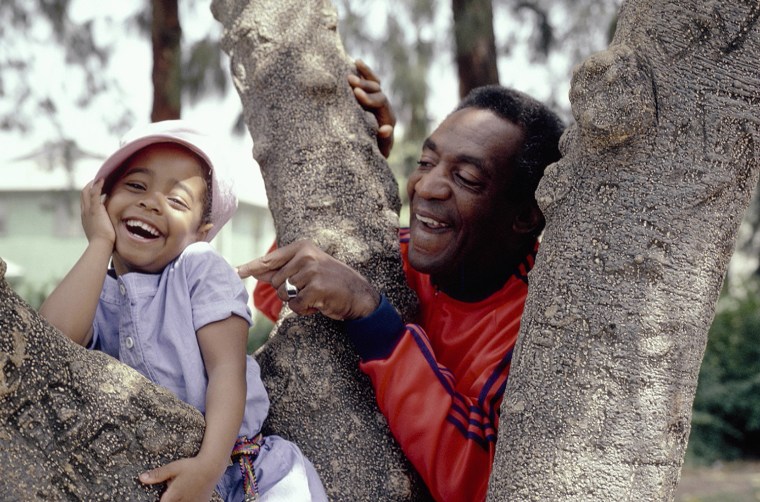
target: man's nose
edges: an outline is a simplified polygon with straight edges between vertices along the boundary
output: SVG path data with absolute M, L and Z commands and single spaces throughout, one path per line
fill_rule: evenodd
M 421 174 L 414 186 L 414 189 L 417 194 L 428 199 L 446 199 L 450 194 L 450 183 L 444 166 L 439 165 L 434 168 L 426 172 Z

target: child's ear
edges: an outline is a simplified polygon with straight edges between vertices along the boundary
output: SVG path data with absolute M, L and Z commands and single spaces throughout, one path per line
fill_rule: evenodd
M 200 226 L 197 233 L 197 237 L 198 241 L 201 241 L 205 240 L 208 233 L 214 225 L 211 223 L 201 224 Z

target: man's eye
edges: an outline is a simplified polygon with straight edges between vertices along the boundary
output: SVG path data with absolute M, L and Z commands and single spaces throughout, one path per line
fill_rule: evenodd
M 477 188 L 480 184 L 479 180 L 473 179 L 469 177 L 461 175 L 462 174 L 457 174 L 456 177 L 464 186 L 472 188 Z
M 419 160 L 418 159 L 417 164 L 420 168 L 430 168 L 434 165 L 430 162 L 425 160 Z

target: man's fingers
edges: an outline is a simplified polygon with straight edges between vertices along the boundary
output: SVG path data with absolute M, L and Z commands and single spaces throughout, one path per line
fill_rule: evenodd
M 380 127 L 377 134 L 380 138 L 388 138 L 393 136 L 393 132 L 394 130 L 393 126 L 387 124 Z
M 264 258 L 257 258 L 245 264 L 236 267 L 237 273 L 241 279 L 247 278 L 252 276 L 257 279 L 261 279 L 264 273 L 271 272 L 269 268 L 262 260 Z
M 360 59 L 355 59 L 355 65 L 357 70 L 363 78 L 376 82 L 378 84 L 380 84 L 380 80 L 378 76 L 374 72 L 364 61 Z
M 272 276 L 265 277 L 266 273 L 278 270 L 288 263 L 294 256 L 299 247 L 295 243 L 290 245 L 279 248 L 259 258 L 253 260 L 243 265 L 237 267 L 239 277 L 244 278 L 253 276 L 257 279 L 267 279 Z
M 386 100 L 385 95 L 376 91 L 368 93 L 366 90 L 360 87 L 356 87 L 353 89 L 356 99 L 365 107 L 374 110 L 380 110 L 385 106 Z

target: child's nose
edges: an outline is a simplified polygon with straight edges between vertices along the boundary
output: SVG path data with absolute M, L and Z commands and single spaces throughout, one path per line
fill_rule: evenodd
M 156 196 L 152 194 L 147 194 L 139 201 L 139 206 L 147 210 L 152 212 L 159 213 L 160 211 L 160 204 L 158 201 Z

